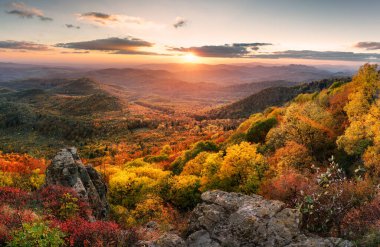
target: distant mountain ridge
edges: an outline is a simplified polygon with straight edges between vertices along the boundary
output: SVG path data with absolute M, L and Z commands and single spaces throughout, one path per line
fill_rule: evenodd
M 326 79 L 309 83 L 305 83 L 297 86 L 289 87 L 275 87 L 267 88 L 259 92 L 231 104 L 215 109 L 209 111 L 203 116 L 197 116 L 201 119 L 203 118 L 212 119 L 229 119 L 246 118 L 253 114 L 264 110 L 269 107 L 274 106 L 279 106 L 291 100 L 296 96 L 302 93 L 311 93 L 316 92 L 329 87 L 335 82 L 337 81 L 345 83 L 349 82 L 352 78 L 346 77 L 347 78 L 331 79 Z

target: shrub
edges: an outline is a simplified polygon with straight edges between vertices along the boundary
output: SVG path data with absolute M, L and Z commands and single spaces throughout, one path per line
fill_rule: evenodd
M 316 181 L 318 186 L 316 188 L 312 193 L 306 195 L 300 205 L 301 212 L 303 213 L 303 226 L 310 231 L 325 234 L 330 233 L 334 235 L 340 235 L 342 231 L 341 224 L 344 217 L 351 209 L 369 200 L 373 197 L 375 191 L 372 185 L 366 181 L 362 182 L 356 182 L 348 181 L 343 171 L 333 159 L 330 159 L 330 164 L 326 171 L 318 174 Z
M 363 205 L 359 207 L 351 209 L 345 216 L 342 222 L 342 230 L 343 228 L 342 234 L 345 238 L 354 239 L 359 239 L 364 237 L 365 235 L 370 233 L 375 230 L 380 231 L 380 196 L 378 195 L 374 200 Z
M 310 168 L 313 163 L 313 159 L 308 150 L 305 146 L 297 143 L 293 141 L 286 142 L 284 147 L 277 149 L 274 154 L 270 157 L 268 161 L 270 165 L 272 170 L 275 172 L 281 173 L 282 171 L 290 168 L 294 168 L 300 170 L 300 171 L 306 168 Z
M 246 142 L 243 142 L 239 145 L 234 145 L 228 148 L 227 147 L 226 155 L 218 172 L 218 175 L 221 181 L 220 182 L 221 187 L 225 190 L 232 191 L 238 191 L 246 193 L 255 193 L 259 187 L 264 177 L 265 173 L 267 169 L 267 165 L 264 156 L 257 152 L 257 145 L 252 145 Z
M 61 186 L 49 186 L 42 189 L 36 193 L 36 197 L 39 202 L 40 200 L 45 211 L 57 218 L 62 220 L 78 216 L 88 218 L 91 214 L 91 210 L 88 203 L 79 197 L 73 189 Z
M 168 196 L 170 201 L 178 208 L 183 210 L 187 210 L 191 209 L 197 205 L 200 201 L 201 192 L 200 191 L 200 178 L 192 175 L 181 175 L 179 176 L 175 176 L 172 181 Z
M 14 233 L 12 240 L 7 245 L 13 247 L 27 247 L 31 246 L 48 247 L 58 247 L 63 245 L 64 243 L 63 239 L 64 235 L 58 228 L 53 228 L 49 227 L 46 223 L 42 222 L 37 222 L 33 223 L 24 223 L 22 228 Z
M 210 141 L 200 141 L 202 142 L 197 142 L 193 147 L 192 149 L 185 151 L 185 153 L 181 156 L 176 159 L 171 165 L 171 166 L 173 173 L 178 175 L 182 172 L 183 168 L 188 161 L 194 158 L 200 153 L 203 151 L 208 151 L 213 152 L 218 151 L 218 147 L 214 142 Z
M 79 218 L 72 219 L 62 222 L 56 222 L 55 225 L 61 229 L 66 235 L 65 239 L 69 246 L 117 246 L 122 236 L 121 230 L 117 224 L 112 222 L 98 221 L 93 222 L 89 222 L 84 219 L 79 217 Z
M 166 179 L 169 175 L 169 171 L 163 171 L 160 169 L 154 168 L 150 165 L 142 167 L 133 167 L 114 174 L 111 178 L 109 184 L 109 196 L 110 202 L 116 205 L 120 205 L 129 209 L 132 209 L 139 202 L 145 199 L 148 194 L 159 194 L 163 188 L 165 184 Z
M 277 126 L 277 119 L 273 117 L 272 118 L 268 118 L 264 120 L 258 121 L 252 124 L 250 128 L 248 129 L 246 137 L 247 141 L 255 143 L 264 142 L 267 134 L 271 128 L 273 128 L 276 124 Z
M 263 196 L 269 199 L 278 200 L 285 202 L 290 208 L 296 206 L 297 202 L 302 198 L 305 192 L 306 194 L 311 188 L 309 187 L 314 185 L 309 180 L 306 176 L 301 174 L 297 171 L 293 169 L 288 169 L 283 172 L 275 177 L 264 182 L 263 183 L 260 188 L 260 191 Z
M 25 207 L 29 202 L 30 204 L 31 197 L 30 193 L 27 192 L 17 188 L 9 187 L 0 187 L 0 205 L 8 204 L 15 208 L 20 208 Z
M 3 246 L 6 241 L 7 243 L 7 240 L 11 239 L 11 235 L 12 231 L 18 230 L 22 227 L 22 223 L 28 223 L 38 219 L 38 217 L 33 211 L 25 209 L 17 209 L 13 208 L 8 205 L 2 205 L 4 206 L 0 206 L 0 246 Z

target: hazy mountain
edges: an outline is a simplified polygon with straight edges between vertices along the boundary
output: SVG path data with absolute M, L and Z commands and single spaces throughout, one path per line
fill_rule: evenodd
M 319 91 L 330 86 L 337 81 L 345 82 L 349 82 L 351 78 L 343 78 L 339 79 L 326 79 L 322 80 L 291 87 L 274 87 L 265 89 L 261 91 L 243 99 L 228 105 L 209 111 L 206 115 L 200 118 L 218 119 L 241 118 L 246 118 L 255 113 L 262 111 L 271 106 L 279 106 L 289 101 L 299 94 L 304 93 L 310 93 L 314 92 Z
M 323 79 L 340 76 L 343 74 L 321 69 L 311 66 L 290 64 L 292 65 L 279 66 L 277 65 L 247 65 L 221 64 L 217 65 L 197 64 L 153 64 L 151 65 L 143 65 L 139 68 L 150 69 L 157 69 L 169 71 L 173 73 L 174 78 L 180 78 L 185 81 L 192 82 L 206 82 L 227 85 L 265 81 L 283 80 L 290 81 L 299 82 Z M 343 75 L 347 75 L 345 72 Z

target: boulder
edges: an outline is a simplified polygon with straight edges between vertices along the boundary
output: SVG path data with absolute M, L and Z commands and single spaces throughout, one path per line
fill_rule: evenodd
M 202 203 L 198 204 L 193 211 L 189 220 L 189 225 L 185 240 L 181 240 L 179 236 L 172 234 L 163 236 L 158 240 L 146 246 L 159 247 L 181 246 L 194 247 L 220 247 L 224 246 L 235 247 L 251 247 L 255 246 L 276 247 L 350 247 L 354 246 L 351 242 L 337 238 L 323 238 L 316 236 L 307 236 L 300 228 L 301 215 L 298 210 L 285 207 L 285 204 L 279 201 L 271 200 L 265 200 L 261 196 L 255 195 L 249 196 L 238 193 L 231 193 L 215 190 L 217 191 L 209 191 L 202 194 Z
M 202 198 L 203 203 L 197 205 L 193 211 L 189 221 L 189 227 L 186 240 L 187 246 L 191 247 L 214 246 L 212 247 L 225 246 L 237 247 L 260 246 L 307 246 L 330 247 L 336 246 L 343 247 L 350 247 L 354 245 L 348 241 L 336 238 L 322 238 L 317 236 L 307 237 L 300 229 L 301 213 L 295 209 L 286 208 L 283 202 L 272 200 L 265 200 L 261 196 L 255 195 L 249 196 L 238 193 L 229 193 L 217 190 L 203 193 Z
M 104 219 L 108 216 L 109 210 L 109 205 L 107 201 L 107 188 L 100 175 L 91 165 L 84 166 L 77 153 L 77 149 L 73 147 L 71 148 L 66 148 L 59 151 L 46 170 L 45 186 L 54 185 L 58 185 L 73 188 L 78 194 L 82 198 L 88 202 L 92 209 L 93 215 L 96 219 Z

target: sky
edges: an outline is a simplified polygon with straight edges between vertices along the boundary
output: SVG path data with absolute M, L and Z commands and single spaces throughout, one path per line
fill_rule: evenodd
M 177 62 L 184 63 L 237 63 L 253 62 L 276 63 L 354 64 L 368 62 L 380 62 L 380 16 L 378 12 L 380 8 L 380 1 L 376 0 L 275 0 L 134 0 L 26 0 L 22 1 L 0 0 L 0 62 L 50 63 L 63 64 L 117 64 Z

